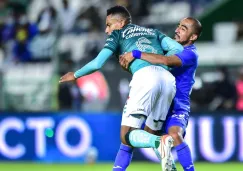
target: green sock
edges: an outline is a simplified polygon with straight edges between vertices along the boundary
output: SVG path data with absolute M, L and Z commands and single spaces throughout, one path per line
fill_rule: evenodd
M 160 137 L 149 133 L 143 130 L 134 130 L 129 133 L 129 138 L 128 136 L 130 144 L 134 147 L 141 148 L 157 148 L 159 146 L 160 142 Z

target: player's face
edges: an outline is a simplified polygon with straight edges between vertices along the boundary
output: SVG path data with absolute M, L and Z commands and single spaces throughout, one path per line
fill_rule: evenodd
M 193 22 L 191 20 L 187 19 L 182 19 L 184 20 L 181 20 L 177 27 L 175 31 L 175 37 L 174 37 L 177 42 L 183 45 L 187 45 L 191 43 L 192 43 L 192 41 L 196 39 L 193 28 Z
M 120 16 L 116 15 L 110 15 L 106 17 L 106 28 L 105 30 L 106 34 L 110 35 L 111 34 L 113 30 L 117 30 L 121 29 L 124 25 L 124 20 L 122 20 Z

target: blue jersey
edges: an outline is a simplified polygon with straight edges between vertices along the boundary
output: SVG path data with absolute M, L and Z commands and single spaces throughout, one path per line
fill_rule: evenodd
M 196 69 L 198 65 L 198 56 L 197 51 L 195 45 L 188 45 L 190 46 L 185 46 L 183 51 L 181 53 L 175 54 L 181 59 L 182 63 L 182 66 L 172 69 L 171 73 L 173 74 L 176 79 L 176 87 L 177 89 L 176 94 L 171 107 L 172 111 L 172 115 L 173 113 L 180 114 L 184 114 L 188 115 L 190 111 L 190 96 L 192 89 L 192 87 L 195 81 L 194 80 Z

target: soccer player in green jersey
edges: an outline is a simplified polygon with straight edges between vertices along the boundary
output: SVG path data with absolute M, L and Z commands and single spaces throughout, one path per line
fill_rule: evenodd
M 121 127 L 121 145 L 116 158 L 113 170 L 126 170 L 132 157 L 133 148 L 158 148 L 162 144 L 165 153 L 170 153 L 170 149 L 173 144 L 173 140 L 171 136 L 159 137 L 161 136 L 156 136 L 161 129 L 166 118 L 170 106 L 176 92 L 175 79 L 172 74 L 168 71 L 168 67 L 160 64 L 156 65 L 140 59 L 135 59 L 128 68 L 133 77 L 130 84 L 130 89 L 129 96 L 124 108 L 123 113 Z M 109 35 L 103 48 L 95 59 L 90 62 L 74 73 L 75 72 L 70 72 L 61 77 L 59 83 L 73 81 L 80 77 L 90 74 L 100 69 L 113 54 L 120 55 L 126 52 L 140 53 L 142 52 L 158 54 L 165 54 L 162 52 L 167 51 L 166 55 L 170 55 L 178 53 L 182 51 L 183 47 L 178 43 L 157 30 L 138 26 L 138 25 L 131 24 L 131 15 L 125 7 L 120 6 L 116 6 L 107 10 L 106 27 L 105 32 Z M 145 131 L 141 129 L 142 125 L 145 121 Z

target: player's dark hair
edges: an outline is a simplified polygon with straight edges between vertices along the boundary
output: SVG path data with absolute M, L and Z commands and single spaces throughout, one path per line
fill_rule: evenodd
M 199 37 L 201 36 L 202 32 L 202 26 L 200 22 L 200 21 L 195 18 L 191 17 L 187 17 L 186 19 L 188 19 L 192 21 L 193 22 L 193 26 L 195 34 Z
M 107 16 L 110 15 L 119 15 L 123 18 L 125 19 L 125 24 L 130 24 L 132 21 L 131 16 L 128 10 L 123 6 L 114 6 L 107 10 Z

